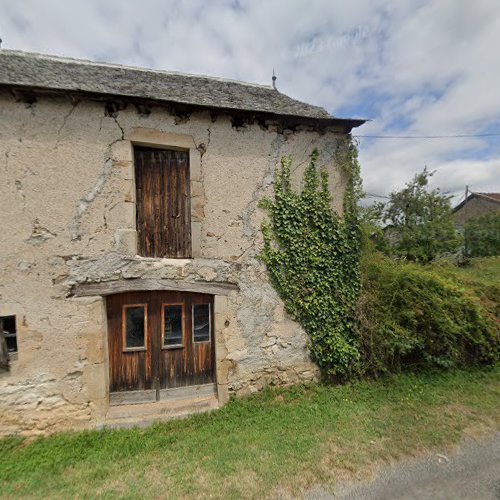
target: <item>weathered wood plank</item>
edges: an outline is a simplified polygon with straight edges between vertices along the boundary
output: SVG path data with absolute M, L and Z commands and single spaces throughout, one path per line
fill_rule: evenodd
M 3 323 L 3 319 L 0 318 L 0 373 L 5 371 L 9 371 L 9 355 L 6 341 L 4 336 Z
M 145 311 L 149 315 L 148 298 L 138 294 L 127 293 L 109 297 L 106 303 L 108 322 L 108 345 L 110 392 L 152 390 L 151 363 L 151 332 L 147 319 L 144 324 L 145 350 L 141 351 L 128 351 L 124 350 L 125 317 L 124 312 L 124 307 L 131 304 L 145 304 Z
M 156 401 L 156 390 L 144 390 L 142 391 L 132 391 L 110 392 L 110 405 L 118 405 L 139 404 L 150 403 Z
M 180 151 L 135 147 L 135 166 L 137 197 L 137 213 L 138 247 L 139 254 L 148 257 L 160 257 L 187 258 L 191 257 L 191 213 L 189 163 L 189 153 L 185 151 Z
M 74 285 L 70 291 L 69 296 L 79 297 L 92 296 L 104 296 L 119 293 L 138 291 L 152 291 L 157 290 L 170 291 L 180 291 L 211 294 L 212 295 L 227 295 L 231 292 L 239 289 L 238 285 L 231 283 L 183 282 L 167 279 L 141 279 L 136 279 L 118 280 L 95 283 L 83 283 Z
M 180 198 L 179 203 L 180 207 L 179 216 L 179 223 L 183 229 L 180 233 L 181 239 L 180 238 L 182 253 L 187 257 L 191 257 L 192 253 L 191 230 L 191 205 L 190 182 L 189 159 L 189 154 L 186 152 L 178 152 L 178 164 L 180 180 L 180 187 L 178 195 Z

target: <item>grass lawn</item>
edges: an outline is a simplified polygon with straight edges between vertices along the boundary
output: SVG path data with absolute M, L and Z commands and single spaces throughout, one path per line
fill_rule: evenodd
M 278 492 L 293 494 L 315 483 L 331 483 L 347 474 L 368 474 L 373 464 L 415 454 L 429 448 L 456 443 L 466 433 L 481 433 L 500 427 L 500 368 L 490 370 L 456 371 L 448 373 L 394 376 L 373 382 L 363 381 L 339 387 L 316 385 L 269 390 L 246 399 L 232 401 L 220 411 L 155 425 L 151 428 L 63 433 L 31 441 L 15 438 L 0 440 L 0 495 L 7 497 L 94 497 L 100 495 L 111 497 L 202 497 L 258 498 L 276 496 Z

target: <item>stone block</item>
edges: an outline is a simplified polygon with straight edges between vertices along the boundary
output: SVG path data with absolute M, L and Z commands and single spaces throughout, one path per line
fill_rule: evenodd
M 95 420 L 97 424 L 104 422 L 107 412 L 109 408 L 109 398 L 105 396 L 105 398 L 93 400 L 90 405 L 91 410 L 93 419 Z
M 113 228 L 132 229 L 136 229 L 136 207 L 135 203 L 131 202 L 127 202 L 123 201 L 115 204 L 109 211 L 107 216 L 107 220 L 108 226 L 111 226 Z
M 112 161 L 128 161 L 133 162 L 133 147 L 130 141 L 121 140 L 114 143 L 111 148 Z
M 127 138 L 134 143 L 141 143 L 146 146 L 169 147 L 174 147 L 193 150 L 194 143 L 194 139 L 192 135 L 175 133 L 173 132 L 165 132 L 154 128 L 140 127 L 134 127 L 127 136 Z M 196 154 L 198 154 L 195 149 Z
M 204 197 L 204 191 L 202 182 L 198 181 L 194 181 L 192 180 L 190 184 L 191 192 L 191 197 L 195 198 L 196 197 Z
M 204 208 L 205 204 L 205 202 L 203 198 L 194 198 L 192 199 L 191 210 L 191 219 L 194 221 L 200 222 L 204 220 L 205 216 Z
M 105 362 L 106 352 L 104 348 L 104 343 L 101 335 L 98 336 L 94 335 L 86 338 L 87 342 L 86 356 L 88 361 L 93 364 L 100 364 Z
M 224 360 L 218 360 L 216 365 L 217 379 L 217 383 L 227 384 L 229 375 L 229 371 L 234 367 L 234 363 L 231 361 L 226 359 Z
M 108 381 L 107 368 L 104 363 L 100 364 L 90 364 L 85 367 L 83 379 L 87 391 L 88 399 L 92 401 L 105 398 L 108 396 Z
M 190 151 L 190 177 L 191 181 L 201 181 L 202 179 L 201 164 L 200 155 L 197 150 L 192 148 Z
M 197 221 L 191 220 L 191 230 L 192 252 L 192 257 L 200 257 L 202 253 L 201 244 L 201 239 L 202 223 Z
M 223 384 L 218 383 L 217 386 L 218 399 L 219 405 L 220 407 L 226 404 L 229 400 L 229 394 L 228 385 L 227 383 Z
M 137 253 L 137 231 L 134 229 L 117 229 L 114 234 L 114 243 L 116 251 L 119 253 L 131 256 L 135 256 Z
M 204 266 L 197 270 L 198 277 L 199 276 L 204 280 L 209 282 L 214 280 L 217 276 L 217 272 L 212 268 L 207 266 Z
M 214 312 L 217 316 L 217 314 L 223 315 L 223 316 L 227 314 L 228 304 L 228 300 L 227 296 L 217 295 L 214 298 Z M 220 324 L 221 328 L 224 326 Z

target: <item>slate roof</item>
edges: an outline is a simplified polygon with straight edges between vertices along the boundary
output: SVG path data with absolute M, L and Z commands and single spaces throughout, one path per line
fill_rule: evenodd
M 23 88 L 79 92 L 155 100 L 201 107 L 244 111 L 294 117 L 298 117 L 335 123 L 341 122 L 352 127 L 361 125 L 365 120 L 343 119 L 332 117 L 325 109 L 290 98 L 272 87 L 219 78 L 145 69 L 133 67 L 58 57 L 20 51 L 0 49 L 0 85 Z

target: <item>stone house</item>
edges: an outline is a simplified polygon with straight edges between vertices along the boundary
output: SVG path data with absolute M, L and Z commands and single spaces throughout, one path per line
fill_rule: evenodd
M 487 193 L 471 192 L 464 200 L 453 209 L 454 215 L 454 219 L 457 229 L 461 230 L 461 229 L 469 219 L 483 216 L 491 213 L 500 211 L 500 193 Z
M 273 172 L 282 155 L 292 154 L 296 167 L 294 182 L 298 183 L 313 147 L 320 149 L 320 163 L 328 166 L 335 208 L 340 211 L 346 178 L 333 159 L 339 138 L 364 121 L 334 118 L 323 109 L 289 98 L 272 87 L 207 77 L 148 70 L 6 50 L 0 50 L 0 216 L 2 235 L 0 242 L 0 319 L 9 351 L 10 369 L 0 374 L 0 433 L 44 433 L 69 428 L 93 428 L 105 425 L 129 425 L 223 406 L 231 393 L 245 395 L 270 384 L 285 384 L 314 379 L 318 372 L 309 359 L 304 331 L 286 315 L 281 301 L 269 283 L 265 268 L 256 258 L 262 247 L 260 225 L 265 213 L 256 206 L 261 197 L 272 194 Z

